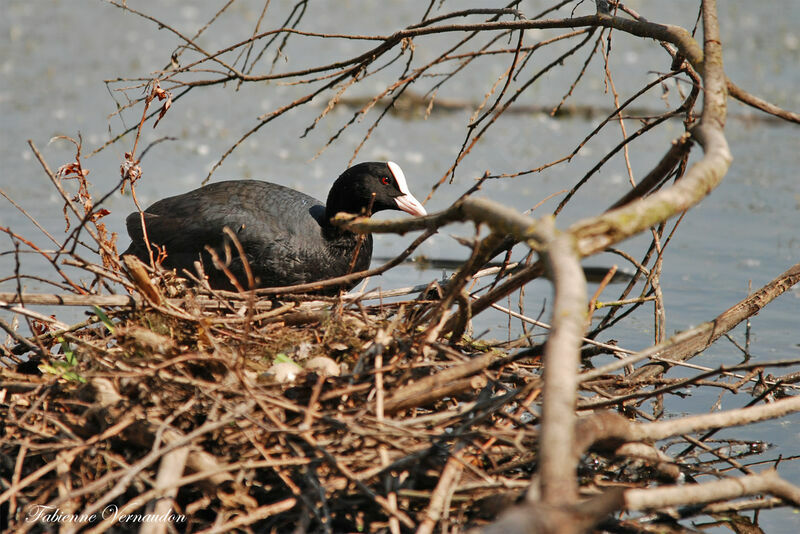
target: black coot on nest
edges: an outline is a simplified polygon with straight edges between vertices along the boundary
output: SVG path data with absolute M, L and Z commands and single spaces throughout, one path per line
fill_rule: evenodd
M 228 267 L 243 287 L 247 288 L 247 277 L 237 249 L 223 231 L 226 226 L 234 233 L 242 246 L 258 287 L 277 287 L 318 281 L 369 268 L 372 252 L 372 236 L 366 235 L 359 248 L 357 235 L 330 224 L 330 219 L 338 212 L 354 214 L 392 209 L 405 211 L 418 217 L 427 212 L 409 190 L 402 169 L 393 162 L 365 162 L 347 169 L 333 184 L 325 204 L 301 192 L 276 184 L 254 180 L 228 181 L 211 184 L 184 194 L 163 199 L 146 209 L 143 214 L 148 239 L 155 257 L 159 256 L 155 244 L 167 253 L 162 265 L 167 268 L 195 273 L 194 261 L 201 261 L 212 288 L 232 289 L 228 276 L 215 267 L 206 247 L 212 247 L 221 259 L 226 258 L 226 248 L 230 251 Z M 133 244 L 122 254 L 131 254 L 149 264 L 150 258 L 141 227 L 142 214 L 135 212 L 126 217 L 126 225 Z M 357 249 L 358 255 L 353 266 L 353 256 Z

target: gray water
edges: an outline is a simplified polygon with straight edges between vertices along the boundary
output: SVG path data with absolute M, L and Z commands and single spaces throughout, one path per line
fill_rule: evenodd
M 74 150 L 66 141 L 49 141 L 57 135 L 83 136 L 84 155 L 139 119 L 140 107 L 114 118 L 116 104 L 102 80 L 146 75 L 163 67 L 177 43 L 173 35 L 144 20 L 98 1 L 3 0 L 0 34 L 0 187 L 58 239 L 63 238 L 62 203 L 26 144 L 31 138 L 53 168 L 73 160 Z M 731 102 L 726 133 L 735 160 L 721 187 L 685 217 L 666 253 L 661 281 L 666 303 L 668 335 L 714 317 L 747 295 L 749 282 L 757 289 L 800 259 L 800 190 L 796 171 L 800 166 L 800 130 Z M 136 195 L 143 204 L 196 187 L 224 151 L 255 124 L 255 117 L 293 100 L 306 89 L 272 83 L 198 89 L 176 103 L 156 130 L 147 125 L 141 147 L 165 135 L 177 139 L 154 146 L 144 158 Z M 374 111 L 315 159 L 317 153 L 354 111 L 346 107 L 334 111 L 305 139 L 299 137 L 326 104 L 323 99 L 279 118 L 243 143 L 214 174 L 212 180 L 254 178 L 279 182 L 324 199 L 330 182 L 341 172 L 376 115 Z M 789 110 L 800 111 L 800 3 L 790 0 L 754 4 L 745 0 L 719 2 L 726 73 L 740 86 Z M 572 150 L 600 119 L 556 119 L 540 114 L 518 114 L 501 119 L 458 169 L 454 184 L 441 187 L 427 205 L 429 212 L 445 208 L 487 169 L 496 174 L 537 167 Z M 390 159 L 400 163 L 416 196 L 423 199 L 449 166 L 462 142 L 470 111 L 432 114 L 426 121 L 388 116 L 359 153 L 357 160 Z M 589 143 L 571 163 L 515 179 L 488 181 L 481 194 L 521 210 L 529 209 L 550 194 L 569 187 L 621 138 L 614 124 Z M 302 27 L 308 31 L 385 34 L 418 20 L 418 2 L 351 1 L 314 4 Z M 796 358 L 800 353 L 799 289 L 794 288 L 753 318 L 752 353 L 756 360 Z M 656 44 L 615 32 L 610 65 L 622 100 L 653 79 L 652 71 L 667 72 L 670 62 Z M 615 157 L 580 191 L 557 221 L 560 227 L 605 208 L 626 191 L 627 175 L 622 157 Z M 190 35 L 221 7 L 221 2 L 147 1 L 129 3 L 135 8 L 158 16 Z M 200 41 L 207 51 L 244 38 L 254 25 L 263 1 L 240 1 Z M 438 97 L 478 102 L 511 59 L 478 62 L 442 90 Z M 726 435 L 767 440 L 774 445 L 764 457 L 798 455 L 798 415 L 780 420 L 727 431 Z M 372 43 L 297 39 L 287 51 L 293 68 L 359 53 Z M 119 165 L 134 139 L 130 137 L 84 161 L 96 197 L 114 188 L 119 179 Z M 631 146 L 631 160 L 636 179 L 643 177 L 684 127 L 673 120 Z M 521 105 L 556 105 L 589 50 L 571 59 L 519 99 Z M 693 27 L 697 1 L 627 3 L 650 20 Z M 642 349 L 653 342 L 651 309 L 645 307 L 609 334 L 630 349 Z M 435 258 L 465 259 L 468 252 L 449 235 L 471 236 L 471 226 L 456 224 L 426 242 L 416 253 Z M 572 102 L 610 108 L 614 101 L 604 91 L 601 62 L 594 60 Z M 370 282 L 370 287 L 394 288 L 429 282 L 443 273 L 402 266 Z M 0 226 L 8 227 L 45 248 L 53 247 L 22 214 L 0 198 Z M 104 223 L 120 235 L 119 249 L 127 247 L 123 217 L 135 208 L 129 195 L 114 194 L 104 205 L 112 212 Z M 516 321 L 509 332 L 505 316 L 487 313 L 477 319 L 475 330 L 503 340 L 520 334 Z M 768 532 L 797 532 L 800 520 L 791 510 L 761 512 L 760 523 Z M 738 363 L 740 355 L 732 344 L 721 340 L 693 362 L 710 366 Z M 697 391 L 685 399 L 667 398 L 667 410 L 680 413 L 704 412 L 716 399 Z M 536 281 L 527 288 L 525 312 L 536 316 L 544 299 L 551 300 L 549 283 Z M 412 237 L 376 236 L 376 256 L 392 256 L 404 249 Z M 415 39 L 417 58 L 432 58 L 441 41 L 452 42 L 454 36 Z M 37 257 L 23 256 L 23 271 L 53 279 L 53 272 Z M 779 470 L 788 480 L 800 485 L 800 466 L 788 461 Z M 649 239 L 640 236 L 620 246 L 638 257 Z M 638 103 L 658 110 L 666 109 L 657 89 Z M 382 87 L 372 78 L 364 87 L 355 87 L 351 96 L 365 96 Z M 292 3 L 272 1 L 271 16 L 281 20 Z M 742 406 L 748 397 L 727 395 L 720 406 L 725 409 Z M 606 255 L 588 259 L 587 265 L 622 264 L 618 258 Z M 0 277 L 12 274 L 13 256 L 0 256 Z M 531 30 L 526 36 L 528 44 L 555 34 Z M 529 16 L 547 4 L 533 1 L 521 5 Z M 29 282 L 26 291 L 53 291 L 45 283 Z M 537 208 L 536 215 L 551 212 L 560 197 Z M 0 251 L 14 250 L 9 237 L 0 236 Z M 600 299 L 616 299 L 619 287 L 611 286 Z M 444 9 L 460 9 L 476 2 L 450 2 Z M 535 60 L 543 66 L 554 54 L 546 50 Z M 398 70 L 388 69 L 380 80 L 389 84 Z M 667 98 L 673 107 L 679 102 L 674 86 Z M 744 336 L 741 325 L 731 334 L 741 343 Z M 586 1 L 575 13 L 584 15 L 591 6 Z M 432 82 L 422 82 L 414 90 L 423 93 Z

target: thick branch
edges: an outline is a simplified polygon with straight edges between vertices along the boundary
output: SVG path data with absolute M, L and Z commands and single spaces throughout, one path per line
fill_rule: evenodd
M 597 444 L 612 443 L 614 449 L 622 442 L 651 442 L 665 439 L 678 435 L 702 432 L 714 429 L 746 425 L 761 421 L 782 417 L 788 414 L 800 412 L 800 396 L 795 396 L 770 403 L 738 409 L 686 417 L 677 419 L 647 423 L 635 423 L 616 413 L 608 412 L 600 413 L 580 419 L 577 425 L 576 455 L 580 455 Z
M 449 223 L 470 221 L 480 224 L 487 224 L 495 233 L 514 236 L 517 241 L 525 241 L 534 249 L 538 249 L 542 238 L 539 234 L 540 222 L 525 216 L 499 203 L 487 199 L 467 197 L 458 201 L 446 209 L 438 213 L 412 219 L 378 220 L 339 213 L 332 221 L 349 230 L 360 233 L 395 233 L 404 234 L 405 232 L 424 229 L 434 230 Z
M 576 477 L 577 457 L 573 455 L 572 448 L 575 441 L 575 406 L 577 391 L 577 376 L 580 359 L 580 346 L 586 323 L 586 281 L 570 235 L 562 234 L 550 241 L 543 256 L 552 275 L 555 293 L 551 333 L 546 344 L 544 353 L 542 431 L 539 444 L 540 458 L 539 468 L 540 480 L 540 491 L 545 504 L 565 506 L 577 502 L 578 490 Z
M 667 507 L 694 504 L 701 504 L 736 499 L 744 496 L 765 493 L 770 493 L 792 502 L 796 506 L 800 506 L 800 489 L 780 478 L 776 471 L 770 469 L 758 474 L 709 482 L 700 484 L 672 486 L 649 489 L 632 489 L 625 492 L 625 508 L 630 511 L 637 510 L 663 509 Z
M 705 152 L 704 158 L 688 169 L 686 175 L 672 186 L 625 206 L 607 212 L 600 216 L 581 220 L 571 226 L 570 231 L 576 236 L 580 253 L 584 256 L 599 252 L 623 239 L 636 234 L 655 224 L 665 221 L 671 217 L 692 207 L 705 197 L 719 184 L 729 168 L 732 158 L 723 131 L 726 118 L 726 81 L 723 69 L 715 2 L 709 0 L 703 4 L 706 61 L 701 64 L 705 89 L 704 94 L 704 106 L 700 123 L 692 132 L 692 136 L 702 145 Z

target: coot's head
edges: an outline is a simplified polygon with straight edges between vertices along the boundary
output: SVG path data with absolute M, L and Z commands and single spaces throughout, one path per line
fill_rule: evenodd
M 349 168 L 335 181 L 329 193 L 326 205 L 326 217 L 329 219 L 339 212 L 358 214 L 364 213 L 371 208 L 371 213 L 390 209 L 401 210 L 416 216 L 422 216 L 427 214 L 426 210 L 411 193 L 401 168 L 395 162 L 364 162 Z

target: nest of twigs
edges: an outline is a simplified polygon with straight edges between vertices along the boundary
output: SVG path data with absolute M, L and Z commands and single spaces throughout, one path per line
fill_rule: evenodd
M 49 362 L 35 356 L 4 372 L 0 466 L 19 487 L 14 496 L 12 523 L 19 528 L 41 528 L 24 520 L 33 505 L 47 504 L 61 514 L 97 515 L 81 526 L 127 530 L 120 516 L 168 513 L 177 517 L 171 525 L 180 531 L 238 527 L 285 532 L 305 524 L 310 531 L 374 531 L 392 520 L 411 529 L 432 498 L 454 444 L 463 440 L 482 444 L 484 453 L 462 457 L 466 469 L 447 501 L 460 524 L 495 515 L 499 501 L 513 502 L 522 494 L 535 467 L 536 418 L 526 407 L 536 397 L 537 355 L 517 358 L 486 343 L 435 344 L 423 350 L 416 341 L 422 327 L 414 322 L 434 301 L 421 299 L 371 305 L 359 300 L 270 300 L 254 303 L 203 296 L 189 290 L 156 306 L 99 310 L 83 327 L 38 338 L 48 351 L 61 353 Z
M 502 343 L 471 341 L 469 337 L 421 344 L 427 324 L 421 321 L 437 302 L 434 290 L 391 303 L 346 296 L 321 300 L 304 297 L 259 299 L 187 289 L 170 278 L 159 278 L 141 292 L 160 302 L 136 296 L 135 306 L 96 308 L 88 320 L 67 331 L 39 332 L 35 342 L 53 357 L 44 360 L 23 343 L 9 349 L 4 370 L 0 470 L 13 487 L 3 512 L 13 529 L 39 531 L 64 525 L 89 531 L 139 531 L 144 524 L 180 532 L 243 530 L 258 532 L 354 532 L 409 531 L 426 522 L 431 510 L 455 528 L 487 524 L 508 506 L 524 498 L 537 464 L 540 383 L 539 348 L 514 349 Z M 580 473 L 584 489 L 619 484 L 634 486 L 683 476 L 676 466 L 625 458 L 615 460 L 592 454 L 583 462 Z M 586 389 L 614 387 L 607 378 L 588 384 Z M 31 356 L 9 364 L 15 352 Z M 627 391 L 641 391 L 642 382 Z

